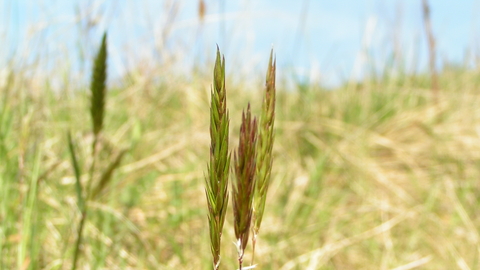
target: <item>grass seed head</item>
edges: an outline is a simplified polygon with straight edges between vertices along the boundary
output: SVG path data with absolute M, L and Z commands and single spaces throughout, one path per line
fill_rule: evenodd
M 265 207 L 267 193 L 270 182 L 271 168 L 272 168 L 273 160 L 272 152 L 274 140 L 275 101 L 276 97 L 276 89 L 275 85 L 276 71 L 276 61 L 272 50 L 270 56 L 266 77 L 265 90 L 265 95 L 263 100 L 259 131 L 259 136 L 257 144 L 257 179 L 255 188 L 254 207 L 254 221 L 253 228 L 254 238 L 258 234 L 261 224 Z
M 91 114 L 93 125 L 93 131 L 95 135 L 99 134 L 103 127 L 104 110 L 105 106 L 106 87 L 106 83 L 107 73 L 106 74 L 107 64 L 106 62 L 107 58 L 107 35 L 108 34 L 104 33 L 101 45 L 95 59 L 93 68 L 91 86 Z
M 229 118 L 226 106 L 225 71 L 225 60 L 221 56 L 217 45 L 217 52 L 214 70 L 214 80 L 213 89 L 211 93 L 210 124 L 210 135 L 211 139 L 210 154 L 210 158 L 208 168 L 208 176 L 206 180 L 206 193 L 208 209 L 208 216 L 209 230 L 214 269 L 218 269 L 220 261 L 220 249 L 221 237 L 228 204 L 228 183 L 230 160 L 230 154 L 228 150 L 229 132 Z
M 234 155 L 234 164 L 235 180 L 232 184 L 233 188 L 232 193 L 235 235 L 237 239 L 237 246 L 239 254 L 239 263 L 241 264 L 243 254 L 248 242 L 252 216 L 252 207 L 255 183 L 256 163 L 257 119 L 251 117 L 250 104 L 248 104 L 247 111 L 242 113 L 242 123 L 240 128 L 239 145 L 237 150 Z

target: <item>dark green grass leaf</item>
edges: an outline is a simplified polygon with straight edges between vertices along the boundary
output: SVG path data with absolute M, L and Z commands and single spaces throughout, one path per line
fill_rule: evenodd
M 115 159 L 103 173 L 98 184 L 92 192 L 91 197 L 92 199 L 96 199 L 101 192 L 103 191 L 110 181 L 114 172 L 119 166 L 123 157 L 126 152 L 126 150 L 124 150 L 119 153 Z
M 80 167 L 79 167 L 76 154 L 73 141 L 72 140 L 70 132 L 69 131 L 67 135 L 68 139 L 69 150 L 71 157 L 72 165 L 74 170 L 76 182 L 75 181 L 75 186 L 77 197 L 78 205 L 81 211 L 83 212 L 85 208 L 85 204 L 83 195 L 83 191 L 80 178 L 81 172 Z

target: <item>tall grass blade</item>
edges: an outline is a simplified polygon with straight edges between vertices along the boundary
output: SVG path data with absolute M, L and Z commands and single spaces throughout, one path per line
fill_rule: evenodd
M 71 137 L 71 133 L 69 131 L 67 135 L 68 140 L 69 150 L 71 158 L 72 165 L 74 170 L 75 178 L 75 186 L 77 197 L 78 206 L 81 212 L 85 209 L 85 205 L 82 186 L 80 177 L 81 175 L 81 171 L 80 167 L 78 163 L 77 156 L 75 150 L 74 144 Z
M 41 150 L 38 150 L 35 143 L 34 163 L 31 169 L 31 173 L 28 191 L 23 207 L 23 211 L 21 240 L 18 248 L 17 263 L 18 269 L 36 269 L 38 264 L 38 249 L 35 242 L 39 239 L 36 230 L 39 225 L 38 222 L 38 194 L 38 178 L 41 165 Z
M 98 184 L 92 192 L 91 195 L 91 199 L 96 199 L 108 184 L 110 181 L 114 172 L 119 166 L 123 157 L 126 152 L 126 150 L 124 150 L 119 153 L 115 159 L 103 173 Z
M 80 178 L 81 172 L 79 167 L 73 142 L 70 133 L 68 133 L 68 139 L 69 149 L 71 157 L 75 175 L 76 181 L 75 185 L 77 197 L 78 206 L 82 214 L 78 230 L 77 231 L 77 237 L 76 242 L 74 248 L 74 255 L 71 269 L 74 270 L 76 269 L 77 264 L 80 252 L 80 246 L 81 246 L 83 230 L 87 212 L 86 205 L 82 189 Z

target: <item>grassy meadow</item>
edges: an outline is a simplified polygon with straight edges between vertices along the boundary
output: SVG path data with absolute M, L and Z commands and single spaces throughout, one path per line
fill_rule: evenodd
M 479 268 L 479 239 L 480 217 L 478 213 L 480 140 L 479 135 L 480 111 L 478 89 L 478 71 L 444 71 L 440 76 L 441 91 L 437 102 L 433 102 L 427 80 L 419 76 L 365 82 L 361 85 L 350 84 L 333 91 L 326 91 L 314 85 L 298 85 L 293 89 L 284 89 L 281 78 L 277 80 L 276 134 L 271 186 L 255 257 L 260 269 L 473 269 Z M 140 77 L 130 79 L 124 86 L 107 90 L 103 146 L 97 157 L 97 168 L 107 168 L 121 151 L 127 149 L 123 159 L 110 181 L 95 200 L 89 201 L 90 215 L 85 225 L 83 248 L 77 269 L 208 269 L 211 264 L 208 239 L 207 210 L 204 189 L 209 142 L 209 96 L 213 77 L 208 74 L 187 82 L 174 76 L 162 76 L 162 83 L 148 83 Z M 34 85 L 16 73 L 11 73 L 2 90 L 0 126 L 0 221 L 0 269 L 70 269 L 80 214 L 77 206 L 74 171 L 71 164 L 66 133 L 70 131 L 76 147 L 82 180 L 87 181 L 92 139 L 88 91 L 53 92 L 45 85 Z M 241 110 L 250 100 L 257 115 L 260 107 L 262 83 L 258 83 L 258 91 L 246 91 L 241 84 L 231 84 L 227 78 L 227 96 L 231 119 L 231 142 L 237 142 Z M 234 269 L 236 262 L 231 208 L 225 222 L 222 250 L 222 269 Z
M 255 269 L 387 269 L 396 270 L 419 269 L 480 269 L 480 214 L 478 210 L 480 194 L 480 73 L 476 70 L 446 68 L 439 73 L 439 95 L 433 98 L 428 74 L 413 74 L 346 83 L 334 90 L 327 90 L 318 85 L 305 83 L 286 83 L 288 78 L 277 76 L 275 135 L 271 180 L 262 225 L 255 249 Z M 33 80 L 29 74 L 34 71 L 9 68 L 0 92 L 0 270 L 71 269 L 79 246 L 77 269 L 212 269 L 205 189 L 210 142 L 210 97 L 213 81 L 213 63 L 187 79 L 167 67 L 157 67 L 154 79 L 140 72 L 134 72 L 107 87 L 102 133 L 93 132 L 90 111 L 91 92 L 73 83 L 66 85 L 63 91 L 54 91 L 47 80 Z M 234 73 L 226 73 L 226 96 L 230 119 L 230 150 L 237 146 L 242 111 L 250 101 L 253 115 L 260 115 L 265 80 L 257 80 L 254 85 L 240 82 Z M 237 269 L 237 256 L 231 201 L 225 219 L 221 249 L 221 269 Z M 98 179 L 83 207 L 88 207 L 88 217 L 83 220 L 78 186 L 90 186 L 90 179 Z M 250 265 L 252 250 L 250 244 L 246 249 L 244 266 Z M 71 148 L 76 156 L 78 176 L 73 168 Z M 81 244 L 77 243 L 79 226 L 83 226 Z M 268 58 L 265 53 L 265 73 Z

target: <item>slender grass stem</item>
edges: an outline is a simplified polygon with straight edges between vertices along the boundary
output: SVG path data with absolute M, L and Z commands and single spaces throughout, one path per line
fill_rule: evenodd
M 84 226 L 87 216 L 87 211 L 85 208 L 82 212 L 81 218 L 80 220 L 79 227 L 77 233 L 77 237 L 75 245 L 73 262 L 72 263 L 72 268 L 70 269 L 74 270 L 76 269 L 78 260 L 79 259 L 80 249 L 82 242 L 83 236 Z
M 106 90 L 106 84 L 107 72 L 106 68 L 107 54 L 107 36 L 105 32 L 103 36 L 101 45 L 94 62 L 90 89 L 91 91 L 91 104 L 90 111 L 92 119 L 92 129 L 94 137 L 92 144 L 91 159 L 92 160 L 89 171 L 89 176 L 86 189 L 82 189 L 80 178 L 79 167 L 77 162 L 75 153 L 70 135 L 69 136 L 69 144 L 72 157 L 72 162 L 74 166 L 77 183 L 77 192 L 79 205 L 81 212 L 81 217 L 78 228 L 73 261 L 72 266 L 72 270 L 76 269 L 82 243 L 85 224 L 88 216 L 88 202 L 91 198 L 92 194 L 92 183 L 93 183 L 96 166 L 98 149 L 99 145 L 99 140 L 103 126 L 105 106 Z

